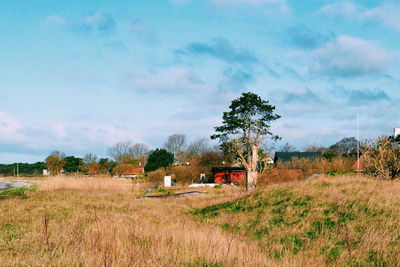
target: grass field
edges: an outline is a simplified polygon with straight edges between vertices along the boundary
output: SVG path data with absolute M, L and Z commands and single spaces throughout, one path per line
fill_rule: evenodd
M 200 189 L 209 191 L 206 195 L 181 198 L 161 199 L 137 199 L 147 185 L 102 178 L 92 179 L 50 178 L 38 182 L 37 190 L 18 191 L 0 200 L 0 265 L 11 266 L 145 266 L 302 266 L 306 265 L 319 266 L 325 265 L 340 266 L 398 266 L 400 262 L 400 183 L 373 180 L 365 177 L 348 176 L 324 177 L 309 181 L 271 185 L 250 194 L 236 188 Z

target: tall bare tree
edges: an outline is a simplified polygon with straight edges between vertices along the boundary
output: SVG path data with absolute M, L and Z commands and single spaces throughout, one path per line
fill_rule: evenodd
M 190 143 L 190 144 L 187 149 L 187 152 L 191 154 L 192 155 L 196 154 L 198 155 L 202 155 L 203 153 L 211 151 L 211 146 L 210 148 L 209 140 L 206 138 L 199 138 Z
M 115 161 L 120 163 L 121 162 L 125 159 L 126 159 L 126 156 L 129 155 L 129 151 L 131 146 L 131 142 L 127 141 L 122 141 L 124 142 L 119 142 L 112 146 L 113 147 L 108 148 L 108 155 L 114 159 Z
M 148 154 L 150 151 L 149 147 L 145 144 L 141 143 L 137 143 L 132 145 L 129 147 L 129 154 L 133 156 L 135 158 L 139 158 Z
M 168 151 L 174 154 L 175 159 L 177 159 L 179 163 L 180 162 L 185 158 L 184 153 L 184 151 L 186 147 L 186 136 L 183 134 L 173 134 L 168 137 L 168 138 L 164 145 L 164 146 L 167 150 Z
M 98 159 L 97 155 L 96 155 L 92 153 L 87 153 L 83 158 L 83 163 L 87 165 L 89 165 L 93 163 L 96 163 Z
M 184 151 L 186 146 L 186 136 L 183 134 L 174 134 L 170 135 L 164 145 L 165 148 L 170 152 L 174 153 L 175 155 L 180 153 Z

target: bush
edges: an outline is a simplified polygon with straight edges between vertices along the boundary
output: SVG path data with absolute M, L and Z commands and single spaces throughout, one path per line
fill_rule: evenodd
M 317 159 L 297 158 L 293 158 L 289 161 L 285 162 L 277 162 L 276 169 L 286 170 L 284 169 L 292 170 L 296 170 L 308 171 L 312 170 L 318 172 L 325 173 L 331 171 L 340 171 L 345 172 L 352 171 L 352 167 L 356 159 L 351 157 L 346 157 L 338 156 L 330 159 L 323 158 Z
M 159 169 L 148 173 L 147 175 L 148 179 L 149 182 L 154 183 L 163 183 L 164 176 L 168 173 L 163 169 Z
M 175 178 L 178 183 L 198 183 L 200 180 L 200 175 L 201 173 L 205 173 L 207 177 L 211 175 L 210 168 L 203 167 L 199 166 L 176 166 L 171 168 L 171 173 L 175 174 Z
M 393 145 L 391 139 L 384 137 L 378 138 L 375 142 L 371 143 L 364 148 L 363 157 L 363 168 L 366 173 L 376 176 L 376 177 L 388 180 L 394 179 L 400 177 L 400 147 Z

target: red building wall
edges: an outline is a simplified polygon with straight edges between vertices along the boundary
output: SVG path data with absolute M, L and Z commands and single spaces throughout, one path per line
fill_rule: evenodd
M 214 173 L 214 183 L 222 184 L 231 183 L 238 184 L 242 184 L 244 185 L 246 181 L 246 172 L 244 171 L 227 171 L 223 172 L 218 172 Z

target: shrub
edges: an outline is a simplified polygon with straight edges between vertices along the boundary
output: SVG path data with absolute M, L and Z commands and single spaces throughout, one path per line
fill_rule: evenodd
M 366 146 L 365 145 L 363 156 L 364 157 L 363 164 L 363 168 L 366 173 L 370 174 L 383 179 L 389 180 L 400 177 L 400 147 L 393 145 L 391 139 L 384 137 L 382 137 L 373 142 Z
M 176 166 L 171 168 L 171 173 L 175 174 L 175 178 L 178 183 L 198 183 L 200 180 L 200 175 L 201 173 L 205 173 L 207 177 L 211 175 L 210 169 L 205 167 L 197 166 Z
M 313 170 L 313 171 L 325 173 L 331 171 L 339 171 L 346 172 L 351 171 L 354 163 L 355 159 L 351 157 L 346 157 L 338 156 L 330 159 L 323 158 L 317 159 L 297 158 L 293 158 L 289 161 L 285 162 L 277 162 L 276 169 L 285 169 L 294 170 L 296 169 L 304 171 L 308 171 Z
M 148 173 L 147 175 L 148 179 L 149 182 L 154 183 L 163 183 L 164 176 L 168 173 L 163 169 L 159 169 Z

